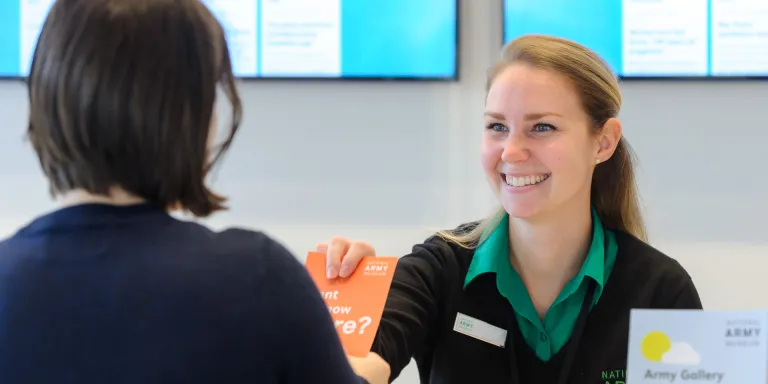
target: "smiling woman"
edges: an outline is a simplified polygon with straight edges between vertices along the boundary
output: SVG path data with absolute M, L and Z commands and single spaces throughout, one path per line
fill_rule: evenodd
M 415 357 L 423 382 L 460 383 L 473 382 L 502 383 L 584 384 L 598 382 L 607 371 L 622 372 L 626 369 L 630 309 L 635 308 L 702 308 L 694 282 L 680 264 L 645 243 L 645 230 L 639 207 L 630 146 L 622 136 L 622 126 L 617 118 L 622 100 L 616 77 L 598 55 L 579 44 L 555 37 L 532 35 L 515 39 L 505 46 L 498 64 L 490 71 L 482 131 L 481 157 L 483 170 L 500 206 L 496 213 L 485 219 L 440 232 L 413 248 L 413 253 L 400 258 L 373 350 L 391 364 L 393 378 Z M 318 248 L 327 251 L 331 278 L 354 269 L 362 257 L 375 254 L 371 245 L 338 237 Z
M 513 217 L 528 217 L 550 213 L 564 207 L 563 203 L 581 200 L 581 207 L 593 208 L 606 225 L 629 233 L 642 240 L 646 240 L 646 232 L 639 205 L 633 165 L 634 161 L 630 145 L 622 135 L 622 127 L 617 118 L 623 100 L 617 82 L 607 65 L 598 55 L 568 40 L 534 35 L 517 38 L 504 47 L 501 59 L 491 70 L 487 85 L 485 128 L 482 150 L 482 161 L 487 177 L 503 208 L 468 232 L 445 231 L 440 235 L 465 246 L 475 243 L 508 212 Z

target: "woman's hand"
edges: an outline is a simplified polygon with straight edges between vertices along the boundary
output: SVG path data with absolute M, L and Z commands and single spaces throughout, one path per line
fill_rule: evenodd
M 316 252 L 326 253 L 327 257 L 327 278 L 332 279 L 339 277 L 347 277 L 352 274 L 357 267 L 362 258 L 366 256 L 375 256 L 376 252 L 372 245 L 366 242 L 353 241 L 342 237 L 333 237 L 329 243 L 321 243 L 316 246 Z
M 354 371 L 357 375 L 367 380 L 371 384 L 388 384 L 390 375 L 391 373 L 389 364 L 381 358 L 378 354 L 371 352 L 365 357 L 358 357 L 348 356 L 348 360 Z

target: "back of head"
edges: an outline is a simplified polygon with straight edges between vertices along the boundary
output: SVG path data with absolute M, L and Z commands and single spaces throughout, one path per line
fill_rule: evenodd
M 568 78 L 572 83 L 581 100 L 584 109 L 590 118 L 594 134 L 599 134 L 609 119 L 618 117 L 622 102 L 622 98 L 617 78 L 609 66 L 598 54 L 583 46 L 567 39 L 542 35 L 526 35 L 511 41 L 503 48 L 500 60 L 490 71 L 487 84 L 488 89 L 500 72 L 513 63 L 523 63 L 538 68 L 552 71 Z M 592 204 L 598 215 L 607 227 L 629 233 L 643 240 L 647 237 L 640 209 L 636 181 L 633 164 L 634 155 L 626 139 L 622 137 L 613 155 L 606 161 L 596 167 L 592 180 L 591 195 Z
M 75 190 L 84 190 L 92 194 L 107 195 L 116 187 L 165 209 L 180 208 L 202 217 L 223 208 L 224 199 L 208 189 L 205 184 L 206 175 L 229 147 L 240 121 L 241 106 L 234 82 L 229 55 L 222 26 L 199 0 L 56 0 L 42 28 L 34 55 L 28 81 L 30 112 L 28 135 L 55 196 Z M 219 84 L 232 104 L 232 126 L 223 144 L 213 154 L 210 146 L 215 130 L 214 105 Z

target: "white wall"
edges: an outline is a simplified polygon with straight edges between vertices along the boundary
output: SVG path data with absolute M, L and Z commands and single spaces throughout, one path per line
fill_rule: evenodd
M 444 228 L 481 217 L 494 205 L 480 171 L 478 158 L 485 71 L 501 48 L 499 1 L 463 1 L 461 33 L 461 81 L 456 83 L 252 82 L 240 85 L 246 108 L 243 131 L 218 175 L 216 185 L 231 196 L 232 211 L 210 219 L 212 226 L 241 225 L 265 229 L 282 240 L 300 257 L 317 242 L 337 234 L 373 241 L 381 254 L 400 255 L 428 234 L 429 228 Z M 653 244 L 680 260 L 694 277 L 707 308 L 768 308 L 768 282 L 764 272 L 768 266 L 768 180 L 768 153 L 768 83 L 726 82 L 632 82 L 624 84 L 625 106 L 621 116 L 627 136 L 640 156 L 640 180 Z M 26 120 L 26 92 L 20 83 L 0 83 L 0 236 L 11 234 L 17 227 L 52 207 L 31 150 L 22 140 Z M 418 383 L 413 366 L 398 383 Z

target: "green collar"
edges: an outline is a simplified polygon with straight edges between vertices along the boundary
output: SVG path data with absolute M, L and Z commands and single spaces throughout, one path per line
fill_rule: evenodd
M 538 314 L 525 285 L 519 275 L 509 263 L 508 221 L 506 217 L 494 228 L 490 228 L 489 236 L 476 250 L 465 279 L 465 288 L 479 275 L 491 273 L 495 275 L 496 287 L 499 293 L 509 301 L 515 313 L 521 334 L 529 346 L 540 360 L 547 361 L 563 347 L 570 338 L 587 293 L 588 284 L 584 284 L 587 279 L 592 279 L 597 283 L 591 305 L 592 308 L 598 301 L 616 260 L 618 248 L 615 235 L 612 231 L 604 229 L 603 225 L 593 209 L 593 233 L 591 246 L 579 273 L 567 283 L 542 318 Z
M 501 277 L 506 277 L 511 273 L 516 274 L 509 263 L 508 217 L 506 214 L 485 241 L 476 249 L 464 282 L 464 288 L 479 275 L 487 273 L 495 273 Z M 595 294 L 595 300 L 599 297 L 607 280 L 606 265 L 605 232 L 601 221 L 594 210 L 592 210 L 593 224 L 593 235 L 591 245 L 583 265 L 579 272 L 564 288 L 561 296 L 565 297 L 569 296 L 578 289 L 585 277 L 591 278 L 598 284 Z

